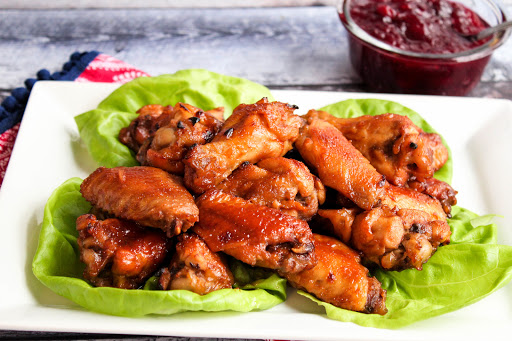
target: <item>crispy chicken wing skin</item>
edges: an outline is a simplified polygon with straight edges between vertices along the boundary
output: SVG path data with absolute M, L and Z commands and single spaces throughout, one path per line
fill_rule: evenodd
M 276 208 L 285 213 L 304 220 L 309 220 L 318 211 L 318 205 L 325 201 L 325 188 L 317 177 L 311 174 L 309 170 L 302 162 L 282 157 L 264 159 L 256 165 L 247 163 L 243 164 L 230 175 L 227 179 L 216 187 L 220 190 L 245 199 L 255 204 Z
M 158 117 L 160 117 L 164 111 L 168 110 L 170 108 L 157 104 L 152 104 L 141 107 L 136 113 L 140 115 L 132 121 L 129 126 L 121 129 L 119 135 L 119 141 L 127 146 L 136 153 L 137 153 L 144 142 L 154 134 L 154 126 Z
M 143 165 L 152 166 L 163 169 L 173 174 L 182 175 L 184 171 L 184 165 L 182 160 L 185 155 L 192 146 L 205 144 L 211 140 L 217 134 L 221 127 L 223 122 L 212 115 L 210 111 L 204 111 L 191 105 L 182 103 L 177 103 L 174 107 L 170 107 L 157 119 L 153 125 L 152 129 L 154 133 L 144 141 L 137 154 L 136 159 Z M 223 108 L 217 108 L 214 114 L 223 113 Z
M 81 186 L 81 192 L 84 198 L 96 207 L 105 211 L 119 218 L 132 220 L 142 225 L 159 228 L 165 231 L 169 237 L 185 231 L 197 222 L 199 218 L 199 211 L 192 196 L 181 183 L 181 179 L 157 168 L 141 166 L 137 167 L 124 167 L 108 168 L 100 167 L 84 180 Z
M 330 303 L 338 307 L 350 310 L 367 313 L 374 313 L 383 315 L 388 311 L 385 305 L 386 291 L 382 289 L 379 281 L 374 277 L 370 277 L 368 269 L 361 265 L 361 259 L 357 253 L 341 242 L 331 237 L 314 234 L 315 251 L 319 260 L 316 266 L 310 269 L 295 273 L 285 275 L 288 281 L 296 288 L 307 291 L 323 301 Z
M 386 188 L 386 195 L 382 202 L 382 204 L 396 210 L 407 209 L 413 209 L 422 211 L 428 214 L 431 220 L 442 220 L 446 221 L 447 216 L 441 204 L 438 200 L 427 195 L 413 190 L 409 188 L 405 188 L 389 185 Z
M 448 151 L 442 143 L 440 136 L 434 133 L 426 133 L 412 122 L 408 117 L 395 114 L 385 114 L 374 116 L 367 115 L 353 118 L 339 118 L 322 111 L 310 111 L 309 115 L 314 116 L 327 121 L 334 125 L 370 162 L 391 183 L 398 186 L 405 186 L 409 180 L 422 180 L 433 177 L 435 171 L 439 169 L 448 160 Z
M 232 288 L 234 282 L 234 278 L 228 266 L 226 258 L 221 254 L 212 252 L 201 238 L 195 234 L 191 233 L 184 233 L 177 237 L 176 251 L 170 263 L 169 267 L 164 269 L 159 280 L 159 284 L 163 290 L 189 290 L 201 295 L 217 290 L 227 288 Z
M 127 289 L 135 289 L 141 286 L 158 268 L 167 256 L 168 240 L 163 232 L 159 230 L 146 228 L 130 221 L 115 219 L 97 220 L 95 216 L 91 214 L 81 215 L 77 220 L 76 227 L 79 233 L 78 242 L 81 261 L 85 263 L 84 278 L 96 286 L 106 286 Z
M 385 193 L 385 178 L 379 174 L 364 156 L 352 146 L 348 140 L 334 126 L 327 122 L 311 116 L 308 120 L 308 124 L 301 129 L 300 135 L 295 144 L 296 147 L 308 165 L 315 169 L 323 184 L 335 189 L 360 207 L 367 210 L 380 205 Z
M 211 142 L 203 145 L 198 145 L 191 149 L 184 160 L 185 168 L 185 185 L 198 194 L 213 188 L 225 179 L 244 162 L 256 163 L 265 158 L 282 156 L 292 148 L 292 144 L 298 136 L 299 129 L 303 123 L 302 118 L 293 114 L 295 107 L 284 103 L 276 102 L 269 103 L 265 98 L 254 104 L 241 104 L 234 110 L 232 115 L 226 120 L 220 132 L 215 136 Z
M 408 187 L 415 190 L 415 191 L 423 193 L 438 200 L 440 202 L 443 209 L 445 213 L 449 216 L 451 215 L 451 207 L 457 204 L 457 200 L 456 197 L 457 191 L 452 188 L 448 183 L 442 181 L 435 178 L 430 178 L 423 181 L 412 180 L 408 182 Z
M 274 269 L 281 273 L 288 273 L 297 272 L 313 266 L 316 262 L 312 233 L 308 225 L 305 221 L 295 218 L 276 209 L 254 204 L 248 201 L 217 190 L 211 190 L 202 195 L 197 201 L 200 212 L 200 223 L 193 227 L 193 231 L 199 235 L 214 252 L 222 251 L 249 265 Z

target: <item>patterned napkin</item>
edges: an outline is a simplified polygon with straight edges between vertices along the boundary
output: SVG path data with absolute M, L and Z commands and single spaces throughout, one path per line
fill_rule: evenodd
M 20 124 L 31 90 L 35 83 L 39 80 L 73 81 L 78 82 L 97 82 L 124 83 L 142 76 L 149 76 L 148 74 L 122 61 L 102 53 L 95 51 L 81 53 L 77 52 L 72 54 L 68 62 L 63 65 L 62 71 L 56 72 L 52 74 L 46 69 L 40 70 L 37 74 L 37 78 L 30 78 L 25 81 L 25 87 L 20 87 L 13 90 L 10 96 L 4 99 L 0 106 L 0 189 L 2 184 L 19 128 Z

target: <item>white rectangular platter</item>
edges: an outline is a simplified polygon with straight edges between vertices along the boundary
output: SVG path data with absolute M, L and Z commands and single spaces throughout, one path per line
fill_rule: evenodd
M 2 278 L 0 282 L 0 329 L 186 336 L 192 337 L 315 340 L 480 340 L 497 335 L 512 335 L 512 283 L 477 303 L 458 311 L 420 322 L 399 330 L 385 330 L 361 327 L 354 324 L 334 321 L 327 318 L 322 308 L 291 291 L 287 302 L 266 311 L 247 313 L 183 313 L 170 316 L 150 316 L 142 318 L 123 318 L 92 313 L 55 294 L 38 282 L 31 270 L 31 264 L 36 248 L 45 202 L 54 189 L 70 177 L 84 178 L 97 167 L 80 140 L 73 117 L 94 108 L 119 85 L 112 84 L 59 82 L 38 82 L 32 91 L 7 173 L 0 194 L 0 223 L 3 242 L 0 251 Z M 491 99 L 300 91 L 283 91 L 272 91 L 276 100 L 298 105 L 299 113 L 349 98 L 380 98 L 396 101 L 418 112 L 444 136 L 452 150 L 454 164 L 453 187 L 459 191 L 459 205 L 481 214 L 495 213 L 504 216 L 497 219 L 500 243 L 512 245 L 512 201 L 509 196 L 512 191 L 512 178 L 508 173 L 512 168 L 512 160 L 509 149 L 512 145 L 512 101 Z

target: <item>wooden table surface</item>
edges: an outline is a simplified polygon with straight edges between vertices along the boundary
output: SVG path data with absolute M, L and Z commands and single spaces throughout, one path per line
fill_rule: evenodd
M 316 90 L 361 91 L 366 89 L 352 69 L 348 57 L 348 41 L 333 6 L 318 7 L 189 9 L 142 9 L 0 10 L 0 91 L 4 96 L 14 88 L 22 85 L 26 78 L 33 77 L 39 69 L 46 68 L 52 72 L 59 71 L 72 52 L 98 50 L 125 61 L 153 75 L 172 73 L 181 69 L 199 67 L 230 75 L 244 77 L 276 89 L 305 89 Z M 477 87 L 469 96 L 481 97 L 512 98 L 512 39 L 495 52 Z M 512 12 L 512 3 L 506 7 Z
M 347 51 L 348 43 L 334 7 L 326 6 L 296 7 L 236 8 L 207 8 L 185 9 L 181 8 L 129 9 L 116 8 L 104 9 L 0 9 L 0 100 L 22 84 L 26 78 L 34 77 L 39 69 L 46 68 L 51 72 L 58 71 L 74 51 L 100 51 L 127 62 L 153 75 L 168 73 L 187 68 L 203 68 L 230 75 L 244 77 L 263 84 L 273 89 L 293 89 L 351 91 L 365 91 L 364 86 L 351 68 Z M 481 82 L 469 96 L 512 99 L 512 39 L 496 51 L 482 78 Z M 0 339 L 38 340 L 43 339 L 84 339 L 190 340 L 189 338 L 26 332 L 0 330 Z M 512 13 L 512 0 L 505 6 Z

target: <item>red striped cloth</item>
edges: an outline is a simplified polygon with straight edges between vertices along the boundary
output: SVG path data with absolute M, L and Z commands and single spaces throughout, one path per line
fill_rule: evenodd
M 124 83 L 142 76 L 149 76 L 148 74 L 122 61 L 105 54 L 100 53 L 86 66 L 82 73 L 73 80 L 79 82 L 97 82 Z M 2 184 L 16 139 L 20 124 L 20 122 L 0 135 L 0 189 Z

